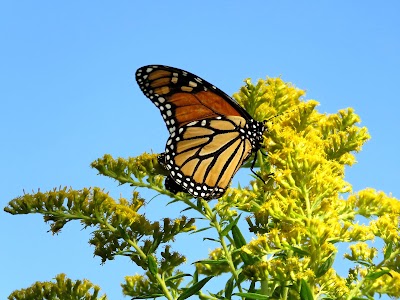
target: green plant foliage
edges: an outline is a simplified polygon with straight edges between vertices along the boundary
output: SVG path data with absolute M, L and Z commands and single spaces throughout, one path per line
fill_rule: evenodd
M 202 299 L 370 299 L 378 295 L 386 294 L 392 297 L 400 297 L 400 250 L 399 227 L 400 201 L 370 188 L 355 193 L 350 183 L 345 181 L 345 167 L 355 164 L 355 154 L 370 137 L 366 128 L 357 126 L 360 120 L 352 108 L 340 110 L 337 114 L 321 114 L 316 109 L 319 102 L 302 100 L 305 92 L 277 78 L 258 81 L 255 85 L 249 79 L 234 97 L 256 120 L 268 120 L 268 129 L 265 133 L 264 148 L 268 155 L 257 154 L 258 174 L 265 182 L 255 178 L 245 187 L 231 188 L 217 201 L 194 200 L 186 193 L 172 194 L 164 188 L 165 170 L 157 163 L 157 155 L 145 153 L 138 157 L 125 159 L 106 155 L 91 164 L 100 174 L 137 188 L 130 199 L 115 200 L 99 188 L 76 190 L 66 188 L 27 194 L 12 200 L 4 210 L 12 214 L 40 213 L 55 234 L 69 221 L 79 220 L 83 227 L 91 227 L 94 231 L 89 242 L 104 263 L 121 254 L 143 269 L 144 273 L 126 277 L 122 287 L 124 294 L 135 299 L 163 297 L 167 299 L 185 299 L 192 296 Z M 140 188 L 148 188 L 171 198 L 170 204 L 181 201 L 187 208 L 184 212 L 189 212 L 208 222 L 208 227 L 196 229 L 196 218 L 183 216 L 152 222 L 145 217 L 144 200 L 139 194 Z M 178 235 L 206 233 L 211 231 L 216 247 L 192 264 L 192 272 L 184 273 L 178 269 L 186 260 L 185 253 L 179 253 L 173 249 L 173 240 Z M 347 276 L 341 276 L 333 269 L 339 243 L 349 243 L 349 251 L 344 257 L 349 269 Z M 211 293 L 209 287 L 214 278 L 224 274 L 227 282 Z M 380 239 L 384 245 L 383 249 L 372 248 L 370 241 Z M 33 299 L 28 297 L 11 295 L 12 299 Z M 367 222 L 359 223 L 359 216 L 366 218 Z M 249 230 L 254 236 L 245 239 Z M 57 299 L 40 297 L 35 299 Z
M 67 278 L 65 274 L 58 274 L 55 278 L 56 282 L 37 282 L 28 288 L 15 291 L 7 298 L 10 300 L 37 300 L 41 299 L 52 300 L 107 300 L 106 295 L 100 296 L 99 295 L 100 288 L 87 280 L 80 281 L 82 280 L 73 281 Z

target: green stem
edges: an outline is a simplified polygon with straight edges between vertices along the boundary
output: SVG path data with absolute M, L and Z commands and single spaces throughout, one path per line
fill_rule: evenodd
M 264 295 L 269 295 L 269 285 L 268 280 L 262 280 L 261 283 L 261 294 Z
M 142 259 L 147 260 L 147 256 L 142 250 L 136 242 L 136 241 L 130 239 L 126 233 L 125 233 L 123 237 L 123 238 L 129 245 L 133 247 Z M 162 288 L 164 295 L 167 299 L 172 300 L 174 299 L 172 295 L 170 293 L 167 287 L 163 278 L 158 273 L 154 275 L 153 275 Z M 119 231 L 105 220 L 99 217 L 98 221 L 103 225 L 107 227 L 111 232 L 115 232 L 119 233 Z
M 303 196 L 305 200 L 307 213 L 307 223 L 308 227 L 310 225 L 310 221 L 312 217 L 312 212 L 311 205 L 310 201 L 309 194 L 305 186 L 302 185 L 301 187 L 301 191 Z
M 222 247 L 230 270 L 233 275 L 236 282 L 236 286 L 238 287 L 239 291 L 239 292 L 243 292 L 240 283 L 238 275 L 235 268 L 231 254 L 225 242 L 225 238 L 224 237 L 221 233 L 222 233 L 222 229 L 217 219 L 216 213 L 213 213 L 213 212 L 206 201 L 204 201 L 203 205 L 205 209 L 205 217 L 209 220 L 211 225 L 217 230 L 219 238 L 220 243 Z
M 356 296 L 361 292 L 361 288 L 365 281 L 367 281 L 366 277 L 367 277 L 368 273 L 370 273 L 370 269 L 366 275 L 366 276 L 362 277 L 357 284 L 350 292 L 346 299 L 350 299 L 349 300 Z M 388 259 L 383 259 L 380 263 L 375 266 L 374 267 L 372 271 L 376 271 L 374 270 L 379 269 L 384 265 L 384 263 L 396 258 L 400 253 L 400 249 L 397 250 L 391 253 L 391 254 Z M 373 282 L 372 279 L 371 282 Z

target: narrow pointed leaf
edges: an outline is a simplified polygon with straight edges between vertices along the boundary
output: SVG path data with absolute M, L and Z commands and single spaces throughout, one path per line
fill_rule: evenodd
M 150 295 L 135 296 L 131 298 L 132 300 L 135 299 L 154 299 L 156 298 L 166 296 L 163 294 L 148 294 Z
M 193 275 L 193 282 L 196 283 L 198 282 L 198 275 L 199 277 L 198 273 L 197 268 Z
M 241 297 L 245 297 L 247 299 L 263 300 L 267 300 L 270 299 L 269 296 L 259 294 L 255 293 L 235 293 L 232 295 L 237 295 Z
M 240 248 L 247 244 L 246 241 L 238 227 L 236 225 L 232 227 L 232 236 L 234 240 L 236 248 Z
M 392 241 L 387 245 L 384 255 L 384 259 L 387 260 L 390 256 L 393 250 L 393 243 Z
M 226 264 L 227 262 L 227 260 L 225 259 L 221 259 L 217 260 L 205 260 L 197 261 L 194 263 L 205 264 L 213 265 Z
M 241 213 L 238 217 L 231 222 L 222 230 L 221 234 L 222 236 L 226 236 L 234 226 L 236 226 L 241 216 Z
M 209 238 L 205 237 L 207 238 L 203 238 L 203 242 L 205 240 L 209 240 L 215 242 L 219 242 L 219 240 L 213 238 Z
M 149 270 L 150 271 L 152 275 L 156 275 L 157 273 L 157 269 L 158 269 L 156 260 L 154 258 L 152 255 L 148 255 L 147 259 Z
M 232 237 L 233 237 L 236 248 L 240 251 L 239 254 L 241 258 L 245 265 L 250 265 L 254 263 L 254 261 L 251 257 L 251 256 L 244 252 L 240 250 L 240 248 L 247 244 L 245 239 L 242 234 L 239 228 L 236 225 L 232 227 Z
M 309 252 L 308 252 L 297 247 L 291 246 L 290 245 L 287 247 L 295 253 L 301 256 L 309 256 Z
M 178 300 L 181 300 L 186 299 L 191 296 L 197 293 L 213 276 L 209 276 L 196 283 L 191 287 L 190 288 L 185 290 L 178 298 Z
M 384 269 L 386 270 L 375 271 L 377 272 L 368 273 L 365 278 L 369 280 L 374 280 L 384 275 L 389 274 L 391 277 L 390 272 L 390 270 L 388 269 Z
M 229 278 L 225 286 L 225 298 L 230 299 L 231 299 L 232 294 L 234 285 L 234 277 L 232 276 L 233 277 Z
M 332 266 L 335 258 L 335 254 L 333 254 L 329 256 L 318 268 L 315 275 L 316 275 L 317 278 L 325 274 Z
M 213 228 L 211 227 L 204 227 L 206 228 L 202 228 L 191 232 L 190 234 L 193 234 L 208 230 L 209 229 Z
M 313 295 L 309 286 L 307 282 L 303 279 L 301 279 L 301 283 L 300 298 L 302 300 L 314 300 Z
M 172 276 L 166 279 L 165 282 L 171 281 L 184 277 L 191 277 L 192 275 L 187 273 L 183 273 L 181 274 L 177 274 L 179 275 Z

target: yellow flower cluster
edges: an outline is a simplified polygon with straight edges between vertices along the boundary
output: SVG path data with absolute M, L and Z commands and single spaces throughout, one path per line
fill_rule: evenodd
M 72 280 L 62 273 L 55 276 L 55 282 L 51 281 L 41 282 L 37 281 L 29 287 L 25 289 L 17 290 L 10 294 L 7 299 L 11 300 L 30 299 L 88 299 L 107 300 L 107 295 L 99 295 L 100 287 L 91 283 L 88 279 L 80 280 Z
M 258 233 L 256 237 L 242 248 L 243 252 L 259 259 L 258 263 L 245 267 L 245 272 L 250 278 L 262 280 L 289 281 L 296 286 L 299 278 L 308 278 L 307 281 L 314 284 L 314 294 L 322 295 L 328 291 L 329 295 L 339 297 L 353 293 L 353 289 L 372 291 L 372 281 L 368 284 L 359 285 L 357 277 L 345 279 L 337 275 L 331 267 L 337 250 L 336 246 L 337 242 L 357 242 L 350 247 L 351 254 L 346 254 L 346 258 L 357 263 L 370 262 L 367 278 L 387 279 L 389 275 L 377 273 L 372 260 L 377 257 L 377 249 L 368 247 L 363 241 L 372 240 L 379 236 L 387 244 L 395 245 L 389 260 L 394 261 L 399 244 L 399 227 L 400 201 L 369 189 L 350 195 L 347 200 L 343 199 L 344 194 L 352 192 L 352 187 L 344 178 L 345 166 L 355 164 L 354 152 L 360 151 L 362 146 L 369 138 L 368 130 L 355 125 L 361 121 L 352 108 L 341 110 L 335 115 L 319 114 L 315 109 L 318 104 L 316 101 L 300 102 L 299 97 L 305 94 L 278 79 L 269 79 L 265 81 L 260 80 L 255 87 L 249 80 L 235 98 L 246 107 L 251 105 L 245 101 L 259 104 L 254 115 L 261 119 L 266 119 L 276 114 L 281 114 L 272 120 L 265 135 L 265 144 L 268 155 L 260 165 L 260 175 L 265 177 L 266 183 L 253 182 L 248 189 L 228 194 L 221 198 L 216 208 L 232 206 L 253 213 L 248 219 L 252 219 L 252 231 Z M 358 224 L 357 215 L 372 218 L 370 224 Z M 225 210 L 222 215 L 227 216 Z
M 370 247 L 369 247 L 367 243 L 363 242 L 359 242 L 350 246 L 351 254 L 345 254 L 345 257 L 351 260 L 356 261 L 358 260 L 370 263 L 372 263 L 373 259 L 376 257 L 377 253 L 378 252 L 376 248 Z
M 100 174 L 113 178 L 122 184 L 148 188 L 172 197 L 172 202 L 181 201 L 207 221 L 217 234 L 212 240 L 219 243 L 218 247 L 210 252 L 208 259 L 196 262 L 196 271 L 186 288 L 179 286 L 187 275 L 176 269 L 187 260 L 182 254 L 172 251 L 171 243 L 177 235 L 195 231 L 195 219 L 183 216 L 175 219 L 165 218 L 161 221 L 150 222 L 139 210 L 145 201 L 135 191 L 131 200 L 122 198 L 116 201 L 98 187 L 79 191 L 64 188 L 44 193 L 26 194 L 11 201 L 5 210 L 13 214 L 42 213 L 46 222 L 51 220 L 51 230 L 56 233 L 70 220 L 80 220 L 84 226 L 98 226 L 89 243 L 95 247 L 94 253 L 104 261 L 114 259 L 118 254 L 128 257 L 146 271 L 145 275 L 126 276 L 123 286 L 124 294 L 136 297 L 157 297 L 164 296 L 168 299 L 183 298 L 195 295 L 202 299 L 230 298 L 235 293 L 245 298 L 263 298 L 297 299 L 300 293 L 301 299 L 357 299 L 372 298 L 378 293 L 400 298 L 400 201 L 372 188 L 354 193 L 351 185 L 344 179 L 345 167 L 355 164 L 355 154 L 369 138 L 367 129 L 356 125 L 361 121 L 350 107 L 335 114 L 322 114 L 317 111 L 318 101 L 302 101 L 305 92 L 277 78 L 270 78 L 253 84 L 249 79 L 234 97 L 256 120 L 266 120 L 267 129 L 264 135 L 264 149 L 267 154 L 257 153 L 258 176 L 264 180 L 252 180 L 247 188 L 230 188 L 212 209 L 206 200 L 191 201 L 191 196 L 184 193 L 173 194 L 165 189 L 163 181 L 167 171 L 158 164 L 157 155 L 145 153 L 138 157 L 126 159 L 106 155 L 91 164 Z M 216 293 L 217 297 L 204 295 L 199 291 L 212 277 L 226 272 L 232 275 L 222 291 Z M 349 264 L 347 277 L 338 275 L 333 266 L 340 243 L 349 243 L 349 253 L 345 254 L 344 261 Z M 253 236 L 249 242 L 241 233 L 239 220 L 243 214 Z M 372 248 L 370 244 L 377 239 L 384 244 L 383 249 Z M 247 295 L 241 285 L 247 280 L 252 281 Z M 209 275 L 199 281 L 198 274 Z M 251 163 L 247 162 L 243 167 L 249 167 Z M 261 283 L 258 291 L 256 283 Z

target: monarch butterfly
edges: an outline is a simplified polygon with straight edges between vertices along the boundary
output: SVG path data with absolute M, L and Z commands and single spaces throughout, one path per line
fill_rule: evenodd
M 173 193 L 182 192 L 187 192 L 197 198 L 201 197 L 207 200 L 221 197 L 228 187 L 234 175 L 247 159 L 261 148 L 262 137 L 266 127 L 263 122 L 255 121 L 235 100 L 213 85 L 192 73 L 176 68 L 159 65 L 150 65 L 139 68 L 136 73 L 136 80 L 143 93 L 158 107 L 170 134 L 165 151 L 158 158 L 159 163 L 170 172 L 165 181 L 165 188 Z

